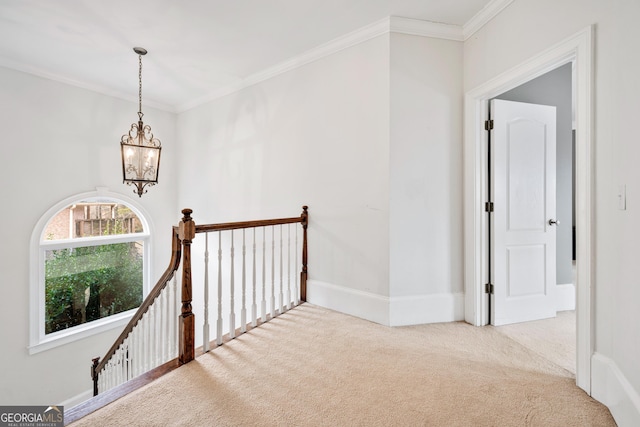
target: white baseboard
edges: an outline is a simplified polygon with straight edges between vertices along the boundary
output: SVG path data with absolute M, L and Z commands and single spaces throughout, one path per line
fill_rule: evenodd
M 307 301 L 313 304 L 385 325 L 389 325 L 389 298 L 375 294 L 348 288 L 324 282 L 313 280 L 307 281 Z
M 575 286 L 572 282 L 567 284 L 558 284 L 556 287 L 556 311 L 562 311 L 575 310 L 576 304 L 576 293 Z
M 640 426 L 640 395 L 633 387 L 619 369 L 614 361 L 609 358 L 596 352 L 592 357 L 592 369 L 591 392 L 592 397 L 606 405 L 612 414 L 619 427 Z
M 398 326 L 429 323 L 447 322 L 464 320 L 464 293 L 446 294 L 420 295 L 391 298 L 311 279 L 307 283 L 307 299 L 310 303 L 385 325 L 390 326 Z
M 66 410 L 79 404 L 93 397 L 93 391 L 90 389 L 84 392 L 65 400 L 58 405 L 60 406 L 64 406 L 65 410 Z
M 464 320 L 464 293 L 450 293 L 448 294 L 435 294 L 419 295 L 404 297 L 392 297 L 390 305 L 390 326 L 401 326 L 419 324 L 448 322 Z

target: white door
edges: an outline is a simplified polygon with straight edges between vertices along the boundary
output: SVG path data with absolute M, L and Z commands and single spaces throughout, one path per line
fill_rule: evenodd
M 490 216 L 491 232 L 491 276 L 493 287 L 491 303 L 491 324 L 498 325 L 555 317 L 556 257 L 556 107 L 492 99 L 490 108 L 493 125 L 490 141 L 491 179 L 491 198 L 493 202 L 493 212 Z

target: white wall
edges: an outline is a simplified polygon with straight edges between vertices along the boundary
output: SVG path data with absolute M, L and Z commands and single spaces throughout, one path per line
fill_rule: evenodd
M 389 78 L 389 35 L 383 35 L 323 58 L 179 115 L 178 128 L 181 146 L 179 206 L 193 208 L 196 223 L 207 223 L 299 215 L 303 204 L 309 205 L 309 301 L 324 305 L 384 323 L 388 323 L 388 311 L 357 305 L 361 298 L 378 302 L 389 294 Z
M 458 42 L 389 33 L 377 37 L 179 115 L 177 128 L 183 142 L 181 164 L 190 165 L 180 171 L 180 206 L 193 207 L 196 220 L 200 223 L 296 215 L 302 204 L 310 205 L 309 248 L 309 301 L 384 324 L 408 324 L 462 319 L 461 125 L 462 115 L 462 44 Z
M 594 152 L 595 160 L 595 258 L 594 302 L 595 310 L 595 349 L 598 356 L 593 358 L 592 394 L 609 406 L 620 425 L 638 425 L 640 421 L 640 365 L 637 360 L 640 353 L 640 312 L 636 306 L 640 298 L 640 264 L 636 259 L 640 249 L 640 224 L 635 213 L 640 199 L 640 170 L 637 166 L 640 150 L 636 123 L 640 104 L 640 58 L 637 53 L 640 28 L 636 22 L 640 14 L 640 3 L 634 0 L 614 0 L 605 2 L 596 0 L 517 0 L 465 42 L 464 73 L 465 92 L 472 89 L 591 24 L 595 24 L 595 124 Z M 627 210 L 618 210 L 617 189 L 620 184 L 627 184 Z
M 462 72 L 463 47 L 461 42 L 391 33 L 391 60 L 390 207 L 390 269 L 391 324 L 396 325 L 459 320 L 463 319 L 462 246 Z
M 93 191 L 99 186 L 108 187 L 110 191 L 137 198 L 121 181 L 120 138 L 137 119 L 137 104 L 116 99 L 12 70 L 0 68 L 0 128 L 2 132 L 3 161 L 0 170 L 0 192 L 3 208 L 0 212 L 3 245 L 0 249 L 0 270 L 2 274 L 0 285 L 0 326 L 2 349 L 0 353 L 0 403 L 5 404 L 56 404 L 67 401 L 90 390 L 92 385 L 89 373 L 92 358 L 103 355 L 121 330 L 115 330 L 33 355 L 28 355 L 29 327 L 29 277 L 30 239 L 34 227 L 45 211 L 58 202 L 72 195 Z M 175 207 L 175 115 L 143 107 L 146 122 L 163 144 L 163 160 L 160 171 L 160 183 L 137 201 L 150 214 L 154 232 L 153 276 L 157 278 L 168 262 L 170 255 L 170 226 L 178 222 L 179 213 Z

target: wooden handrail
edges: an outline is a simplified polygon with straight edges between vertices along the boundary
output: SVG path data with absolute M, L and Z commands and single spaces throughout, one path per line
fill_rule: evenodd
M 181 252 L 181 246 L 179 236 L 179 227 L 175 226 L 172 229 L 172 253 L 169 265 L 157 283 L 142 303 L 134 315 L 111 347 L 107 352 L 101 361 L 97 358 L 93 359 L 92 372 L 92 376 L 94 383 L 94 395 L 97 395 L 97 387 L 98 373 L 103 370 L 110 359 L 134 328 L 155 300 L 173 277 L 180 264 Z
M 302 215 L 298 217 L 251 221 L 225 223 L 200 225 L 196 225 L 195 231 L 196 233 L 221 231 L 250 228 L 295 223 L 302 223 Z

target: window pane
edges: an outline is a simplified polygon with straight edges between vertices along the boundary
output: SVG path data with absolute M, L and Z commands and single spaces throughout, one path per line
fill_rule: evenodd
M 140 220 L 132 210 L 123 204 L 104 202 L 80 202 L 69 206 L 56 214 L 45 229 L 43 240 L 49 240 L 68 239 L 84 237 L 93 237 L 118 234 L 140 233 L 144 231 Z
M 103 245 L 45 251 L 45 334 L 62 330 L 138 307 L 142 303 L 143 283 L 143 241 Z

